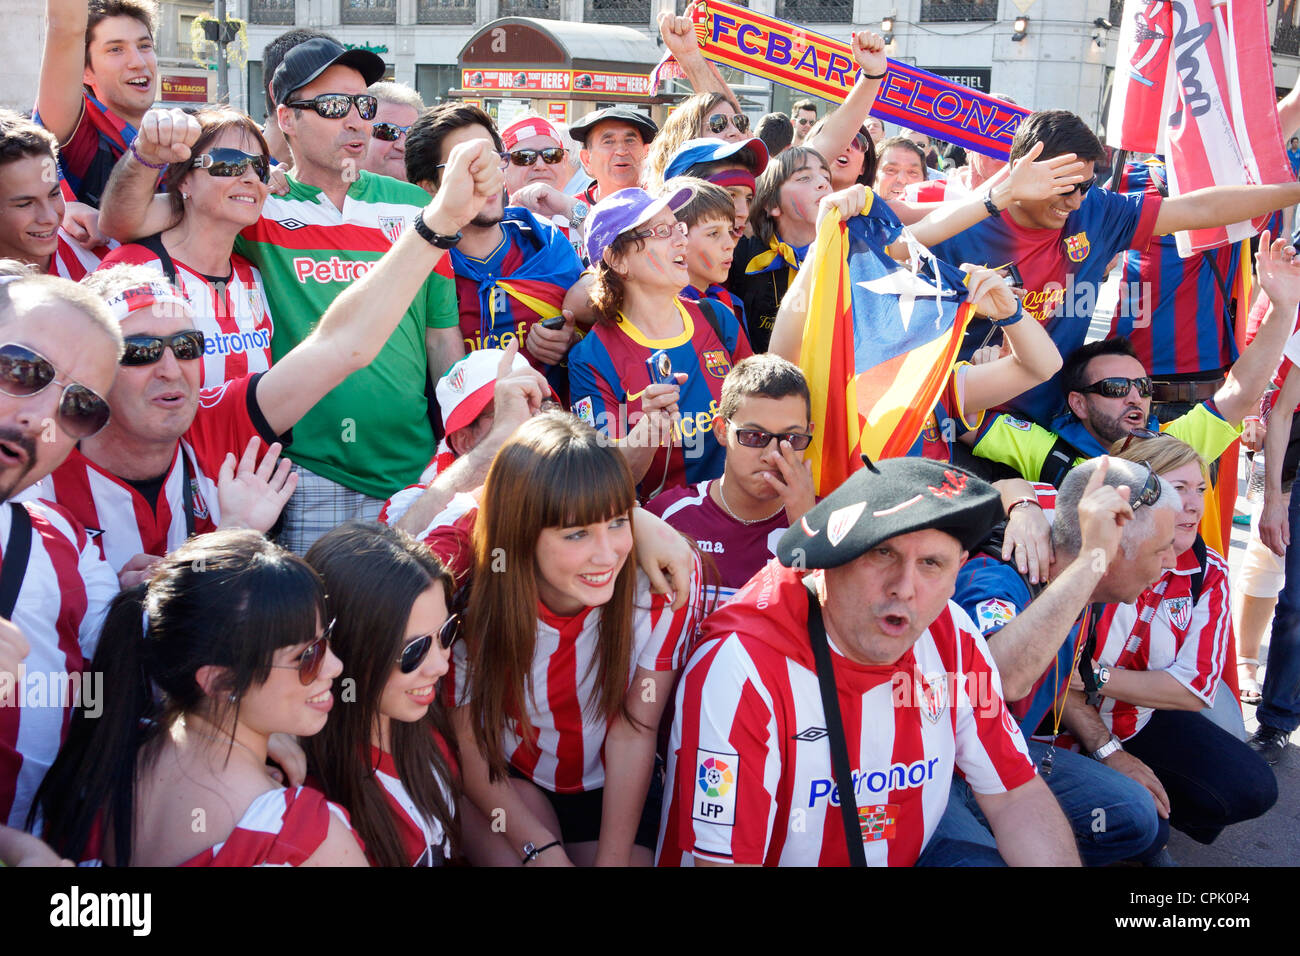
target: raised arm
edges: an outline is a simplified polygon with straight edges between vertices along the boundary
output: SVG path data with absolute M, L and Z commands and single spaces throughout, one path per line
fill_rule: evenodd
M 667 10 L 659 14 L 658 23 L 660 34 L 666 47 L 682 69 L 696 93 L 714 92 L 722 95 L 738 113 L 742 112 L 739 102 L 715 65 L 704 57 L 695 38 L 691 13 L 694 8 L 692 3 L 686 10 L 684 16 L 677 16 Z
M 1009 318 L 1020 312 L 1021 317 L 1003 326 L 1003 335 L 1011 353 L 986 364 L 973 365 L 966 371 L 962 412 L 971 419 L 987 409 L 995 407 L 1048 380 L 1060 370 L 1063 361 L 1054 342 L 1043 326 L 1031 316 L 1025 315 L 1014 295 L 1000 275 L 992 270 L 963 265 L 970 273 L 968 297 L 978 311 L 998 319 Z
M 1213 186 L 1165 199 L 1161 203 L 1154 227 L 1154 234 L 1163 235 L 1183 230 L 1215 228 L 1247 220 L 1300 203 L 1300 183 L 1292 182 L 1284 184 Z
M 88 21 L 88 0 L 47 0 L 46 7 L 47 24 L 37 93 L 36 108 L 42 123 L 63 145 L 71 138 L 80 120 L 84 104 L 82 80 L 86 64 L 85 39 Z
M 182 110 L 154 108 L 146 113 L 134 145 L 143 162 L 129 150 L 116 162 L 101 200 L 99 226 L 104 233 L 124 242 L 159 232 L 175 224 L 175 215 L 167 196 L 155 192 L 159 170 L 144 164 L 162 165 L 189 161 L 191 149 L 202 131 L 198 121 Z
M 817 150 L 829 162 L 842 153 L 858 133 L 868 114 L 888 67 L 883 37 L 873 32 L 865 31 L 851 36 L 850 47 L 855 66 L 861 71 L 845 100 L 828 115 L 817 134 L 804 144 Z
M 407 229 L 371 271 L 353 283 L 333 301 L 312 333 L 261 377 L 257 400 L 268 425 L 278 434 L 290 428 L 327 393 L 351 373 L 370 364 L 382 348 L 445 251 L 430 244 L 413 228 Z M 486 139 L 458 144 L 449 157 L 444 186 L 420 214 L 427 228 L 440 235 L 454 235 L 470 222 L 489 197 L 501 193 L 503 178 Z
M 1292 367 L 1275 398 L 1268 418 L 1263 450 L 1267 464 L 1265 471 L 1265 495 L 1259 523 L 1259 533 L 1264 544 L 1280 557 L 1284 556 L 1290 543 L 1288 508 L 1289 497 L 1281 491 L 1281 471 L 1289 439 L 1295 408 L 1300 402 L 1300 373 Z
M 1293 329 L 1300 300 L 1300 262 L 1293 247 L 1282 237 L 1269 244 L 1269 234 L 1266 230 L 1261 237 L 1260 247 L 1256 257 L 1256 272 L 1262 289 L 1269 299 L 1269 305 L 1255 337 L 1228 372 L 1224 383 L 1215 394 L 1215 404 L 1226 421 L 1233 426 L 1241 425 L 1243 418 L 1258 408 L 1260 400 L 1279 362 L 1288 337 Z

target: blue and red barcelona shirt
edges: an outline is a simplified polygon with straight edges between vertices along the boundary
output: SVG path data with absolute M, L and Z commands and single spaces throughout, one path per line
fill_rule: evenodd
M 711 301 L 692 302 L 680 298 L 676 300 L 683 323 L 683 332 L 671 338 L 651 339 L 622 315 L 617 323 L 599 323 L 571 349 L 568 359 L 572 412 L 612 439 L 624 437 L 640 419 L 640 397 L 651 381 L 646 361 L 656 350 L 668 351 L 673 371 L 687 373 L 678 403 L 681 416 L 681 433 L 670 447 L 659 449 L 638 488 L 642 500 L 667 489 L 722 476 L 726 450 L 712 437 L 712 421 L 720 405 L 722 382 L 734 363 L 752 354 L 751 346 L 735 314 Z M 721 343 L 701 310 L 711 308 L 722 335 Z
M 952 264 L 971 263 L 997 269 L 1015 263 L 1026 291 L 1023 303 L 1026 314 L 1042 321 L 1064 357 L 1084 343 L 1099 291 L 1114 256 L 1127 249 L 1147 246 L 1162 202 L 1158 195 L 1120 195 L 1094 185 L 1060 230 L 1018 226 L 1008 213 L 986 219 L 933 247 L 936 256 Z M 1028 418 L 1047 425 L 1063 403 L 1056 377 L 1006 403 L 1007 407 Z M 970 322 L 960 356 L 967 359 L 983 343 L 990 328 L 988 320 L 977 316 Z
M 83 111 L 77 127 L 67 142 L 60 146 L 58 163 L 61 177 L 71 188 L 77 200 L 97 208 L 113 167 L 137 136 L 137 130 L 89 94 L 83 94 Z M 32 116 L 37 123 L 41 123 L 38 105 Z
M 746 320 L 744 306 L 741 300 L 723 286 L 715 283 L 708 286 L 703 292 L 693 285 L 688 284 L 679 294 L 684 298 L 697 302 L 703 298 L 707 298 L 717 302 L 734 313 L 744 328 Z
M 1239 356 L 1228 305 L 1240 269 L 1240 244 L 1234 243 L 1184 259 L 1179 256 L 1174 235 L 1154 236 L 1145 248 L 1133 248 L 1124 254 L 1119 298 L 1109 336 L 1128 335 L 1148 374 L 1155 376 L 1216 374 L 1229 367 Z M 1161 196 L 1166 181 L 1164 163 L 1156 157 L 1143 162 L 1126 164 L 1119 188 L 1125 195 Z

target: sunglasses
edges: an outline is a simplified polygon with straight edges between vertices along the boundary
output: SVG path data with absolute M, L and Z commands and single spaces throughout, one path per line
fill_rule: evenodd
M 309 100 L 303 100 L 286 103 L 285 106 L 297 109 L 312 109 L 321 117 L 327 119 L 341 119 L 347 116 L 354 104 L 361 119 L 372 120 L 377 112 L 378 101 L 375 96 L 368 94 L 329 93 L 319 95 Z
M 52 384 L 63 386 L 57 413 L 57 419 L 62 430 L 70 437 L 79 440 L 91 437 L 104 428 L 110 417 L 109 406 L 105 399 L 86 386 L 73 382 L 64 383 L 56 379 L 56 370 L 53 364 L 41 354 L 27 347 L 14 343 L 0 345 L 0 392 L 15 398 L 33 397 Z
M 120 365 L 129 367 L 150 365 L 160 361 L 166 348 L 170 348 L 178 361 L 189 361 L 202 358 L 205 350 L 205 337 L 202 331 L 191 329 L 169 336 L 134 335 L 125 337 L 125 349 Z
M 747 116 L 743 114 L 729 114 L 715 113 L 708 117 L 707 122 L 708 127 L 714 134 L 722 134 L 726 130 L 729 122 L 740 134 L 747 132 L 750 124 Z
M 1153 393 L 1153 384 L 1150 376 L 1144 376 L 1139 378 L 1107 377 L 1080 389 L 1082 393 L 1098 394 L 1108 398 L 1117 399 L 1126 397 L 1131 388 L 1136 388 L 1141 398 L 1150 398 Z
M 806 118 L 800 118 L 795 121 L 796 125 L 801 126 L 811 126 L 814 121 Z
M 735 426 L 735 422 L 727 421 L 735 427 L 736 438 L 739 444 L 745 447 L 766 449 L 772 440 L 784 440 L 789 442 L 792 449 L 798 451 L 806 449 L 812 440 L 812 436 L 800 433 L 778 434 L 756 429 L 745 429 Z
M 394 142 L 407 134 L 411 126 L 402 126 L 388 122 L 375 122 L 372 127 L 372 137 L 382 141 Z
M 323 630 L 321 635 L 305 648 L 293 664 L 282 665 L 272 664 L 271 668 L 294 669 L 298 671 L 300 682 L 303 686 L 308 686 L 318 677 L 325 659 L 335 622 L 332 618 Z
M 1081 198 L 1086 196 L 1089 191 L 1095 185 L 1096 179 L 1074 184 L 1071 190 L 1059 195 L 1068 197 L 1077 191 Z
M 1136 511 L 1138 507 L 1145 505 L 1149 507 L 1157 503 L 1161 496 L 1160 479 L 1154 472 L 1152 467 L 1148 461 L 1140 462 L 1147 468 L 1147 476 L 1142 489 L 1136 496 L 1131 495 L 1130 505 L 1132 510 Z
M 401 673 L 406 674 L 414 672 L 426 658 L 436 638 L 441 649 L 448 650 L 462 635 L 463 619 L 459 613 L 452 613 L 435 634 L 431 633 L 415 638 L 405 645 L 397 661 Z
M 849 145 L 849 148 L 854 149 L 860 152 L 866 152 L 868 144 L 868 138 L 861 133 L 857 133 Z
M 498 153 L 494 151 L 487 154 L 498 157 L 499 164 L 499 168 L 504 171 L 510 163 L 512 154 L 504 152 Z M 448 164 L 444 163 L 435 165 L 435 169 L 441 170 L 446 168 Z
M 268 156 L 249 154 L 237 149 L 221 147 L 212 149 L 208 152 L 195 157 L 191 163 L 191 168 L 205 169 L 210 176 L 228 178 L 241 177 L 251 167 L 263 185 L 269 182 L 270 167 Z
M 533 166 L 539 156 L 547 165 L 554 165 L 563 161 L 567 151 L 561 147 L 552 147 L 539 150 L 533 149 L 520 149 L 509 152 L 510 161 L 516 166 L 525 167 Z
M 1122 454 L 1127 450 L 1134 440 L 1146 440 L 1161 437 L 1159 432 L 1143 427 L 1139 427 L 1132 430 L 1130 434 L 1125 438 L 1123 443 L 1120 448 L 1118 454 Z
M 684 237 L 688 235 L 688 227 L 686 223 L 679 221 L 672 225 L 662 224 L 631 235 L 628 240 L 636 240 L 652 238 L 667 239 L 677 233 Z

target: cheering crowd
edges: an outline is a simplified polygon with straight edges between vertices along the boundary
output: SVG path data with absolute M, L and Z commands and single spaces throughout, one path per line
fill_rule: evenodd
M 689 18 L 661 14 L 662 40 L 695 90 L 660 127 L 631 106 L 595 110 L 566 128 L 530 113 L 500 129 L 481 108 L 453 100 L 427 109 L 413 90 L 384 80 L 384 61 L 312 29 L 290 29 L 263 51 L 267 124 L 227 107 L 156 109 L 155 12 L 148 0 L 47 0 L 48 27 L 31 116 L 0 110 L 0 863 L 130 866 L 743 865 L 1167 865 L 1170 826 L 1205 844 L 1276 802 L 1275 764 L 1300 721 L 1300 583 L 1300 498 L 1290 501 L 1292 408 L 1300 407 L 1300 259 L 1274 225 L 1251 255 L 1233 247 L 1181 261 L 1171 234 L 1246 220 L 1300 204 L 1300 184 L 1214 187 L 1171 198 L 1159 156 L 1116 164 L 1081 118 L 1060 110 L 1033 111 L 1020 125 L 1006 163 L 973 153 L 944 173 L 930 138 L 867 116 L 888 65 L 879 35 L 852 36 L 857 83 L 825 116 L 808 100 L 751 128 L 734 94 L 698 50 Z M 937 402 L 923 426 L 835 487 L 818 487 L 813 459 L 848 433 L 843 409 L 821 400 L 832 365 L 816 344 L 818 239 L 842 221 L 853 253 L 873 256 L 888 277 L 843 286 L 875 349 L 967 301 L 975 315 L 935 378 Z M 1242 430 L 1268 461 L 1236 625 L 1213 479 Z M 1253 270 L 1249 345 L 1237 353 L 1232 290 Z M 1091 335 L 1098 289 L 1122 274 L 1109 335 Z M 1266 682 L 1253 671 L 1275 598 Z M 1300 99 L 1278 107 L 1284 137 L 1300 128 Z M 1238 695 L 1258 705 L 1259 730 L 1247 740 Z

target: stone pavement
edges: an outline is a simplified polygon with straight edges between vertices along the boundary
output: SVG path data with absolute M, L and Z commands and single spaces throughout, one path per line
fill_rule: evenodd
M 1178 864 L 1185 866 L 1294 866 L 1300 863 L 1300 730 L 1292 735 L 1290 746 L 1274 768 L 1278 781 L 1279 799 L 1269 813 L 1260 818 L 1231 826 L 1211 846 L 1204 846 L 1174 830 L 1169 846 L 1169 852 Z M 1249 535 L 1248 529 L 1234 524 L 1229 559 L 1234 585 Z M 1242 471 L 1239 481 L 1238 511 L 1245 512 L 1245 454 L 1240 457 Z M 1245 705 L 1244 710 L 1247 731 L 1253 733 L 1257 725 L 1254 719 L 1254 706 Z M 1267 662 L 1268 635 L 1266 631 L 1260 659 Z M 1266 665 L 1260 670 L 1259 679 L 1262 685 Z

